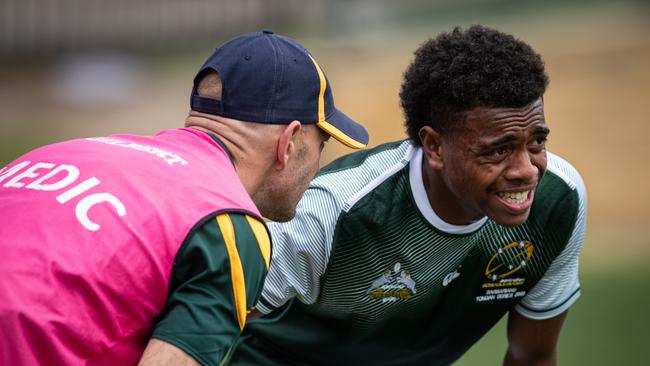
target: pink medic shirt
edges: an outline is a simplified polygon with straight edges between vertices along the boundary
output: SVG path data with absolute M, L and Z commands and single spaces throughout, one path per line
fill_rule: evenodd
M 174 258 L 188 233 L 201 218 L 220 211 L 241 211 L 261 216 L 242 185 L 226 152 L 205 133 L 192 129 L 176 129 L 162 132 L 155 136 L 114 135 L 107 137 L 79 139 L 41 147 L 18 158 L 0 171 L 0 365 L 118 365 L 134 364 L 138 361 L 149 338 L 154 319 L 164 307 Z

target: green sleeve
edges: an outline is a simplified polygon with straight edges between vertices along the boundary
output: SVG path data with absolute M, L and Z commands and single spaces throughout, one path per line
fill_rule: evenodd
M 265 225 L 257 219 L 242 214 L 222 213 L 208 219 L 189 234 L 188 238 L 178 253 L 172 271 L 167 302 L 154 329 L 152 337 L 168 342 L 178 347 L 190 355 L 203 365 L 216 365 L 224 357 L 233 341 L 238 337 L 244 324 L 246 312 L 251 310 L 257 301 L 268 269 L 268 261 L 270 257 L 270 241 Z

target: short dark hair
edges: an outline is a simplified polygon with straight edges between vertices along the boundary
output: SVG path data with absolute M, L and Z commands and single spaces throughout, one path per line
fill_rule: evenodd
M 479 25 L 475 25 L 464 31 L 457 27 L 451 32 L 442 34 L 422 44 L 415 52 L 415 58 L 406 71 L 400 93 L 400 97 L 405 116 L 405 123 L 408 135 L 417 145 L 421 143 L 418 135 L 420 128 L 429 125 L 441 134 L 450 131 L 455 127 L 454 123 L 464 120 L 465 112 L 476 107 L 501 108 L 521 108 L 540 98 L 544 93 L 549 80 L 544 70 L 544 64 L 540 56 L 527 44 L 510 35 Z
M 197 78 L 198 79 L 197 88 L 197 94 L 203 97 L 209 98 L 217 100 L 222 100 L 222 82 L 220 77 L 218 73 L 211 69 L 207 69 L 202 72 Z

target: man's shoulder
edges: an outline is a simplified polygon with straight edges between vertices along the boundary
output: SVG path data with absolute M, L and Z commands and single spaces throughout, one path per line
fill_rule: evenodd
M 371 168 L 381 166 L 387 164 L 393 164 L 403 158 L 411 144 L 408 140 L 400 140 L 379 145 L 373 148 L 354 152 L 343 156 L 333 161 L 321 169 L 317 177 L 348 171 L 361 168 Z
M 564 159 L 552 153 L 548 153 L 548 164 L 547 171 L 535 193 L 534 203 L 531 212 L 531 219 L 544 221 L 548 225 L 555 223 L 573 223 L 577 217 L 586 212 L 587 196 L 586 189 L 583 180 L 576 168 Z
M 397 173 L 406 167 L 412 154 L 413 148 L 409 140 L 403 140 L 380 145 L 374 148 L 346 155 L 334 161 L 323 168 L 310 185 L 310 190 L 316 190 L 323 194 L 333 195 L 342 207 L 345 202 L 366 191 L 371 191 L 381 184 L 384 180 Z
M 547 155 L 548 166 L 547 167 L 547 172 L 552 176 L 556 177 L 571 190 L 579 190 L 584 189 L 584 183 L 580 174 L 574 166 L 566 160 L 559 156 L 549 152 Z M 544 180 L 542 180 L 543 184 Z
M 535 198 L 536 201 L 563 201 L 569 196 L 575 196 L 576 201 L 581 201 L 586 200 L 586 190 L 583 179 L 577 169 L 571 163 L 559 156 L 548 152 L 548 161 L 547 170 L 537 190 Z

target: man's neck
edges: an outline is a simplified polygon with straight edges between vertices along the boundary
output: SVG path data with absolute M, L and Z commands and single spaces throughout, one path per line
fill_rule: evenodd
M 247 192 L 252 196 L 263 182 L 272 164 L 271 158 L 273 153 L 272 148 L 272 136 L 265 136 L 261 129 L 248 127 L 245 122 L 227 119 L 216 116 L 207 116 L 190 114 L 184 126 L 196 129 L 216 137 L 225 147 L 230 156 L 237 173 Z
M 454 192 L 450 190 L 443 178 L 440 171 L 434 170 L 427 167 L 423 159 L 422 170 L 422 177 L 424 186 L 430 206 L 438 217 L 448 224 L 457 225 L 467 225 L 479 220 L 482 216 L 469 212 L 465 209 L 459 199 Z

